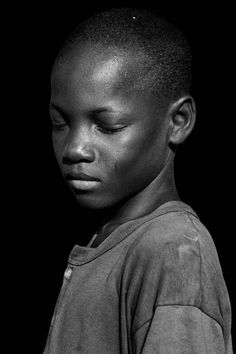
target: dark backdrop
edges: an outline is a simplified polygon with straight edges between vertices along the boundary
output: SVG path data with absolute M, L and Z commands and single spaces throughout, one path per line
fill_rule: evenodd
M 21 285 L 17 286 L 16 295 L 20 306 L 20 295 L 24 299 L 23 314 L 27 317 L 24 340 L 32 339 L 33 347 L 26 345 L 26 352 L 37 354 L 42 353 L 55 303 L 61 284 L 69 253 L 75 242 L 81 241 L 82 246 L 88 241 L 87 231 L 91 220 L 85 220 L 77 207 L 73 198 L 63 183 L 52 152 L 50 124 L 48 110 L 50 90 L 49 81 L 51 66 L 58 50 L 64 39 L 80 20 L 98 11 L 116 7 L 130 6 L 134 8 L 138 4 L 116 3 L 85 6 L 73 0 L 70 4 L 49 6 L 37 4 L 18 9 L 14 8 L 14 19 L 10 14 L 8 25 L 13 62 L 13 76 L 10 94 L 13 99 L 9 107 L 12 127 L 18 137 L 17 142 L 10 142 L 14 146 L 15 168 L 22 180 L 20 188 L 14 188 L 13 196 L 10 200 L 11 216 L 16 212 L 16 218 L 10 219 L 17 247 L 16 277 Z M 179 150 L 176 160 L 176 180 L 179 193 L 183 200 L 193 207 L 209 230 L 215 242 L 234 311 L 233 294 L 234 239 L 233 168 L 233 111 L 232 70 L 231 57 L 233 38 L 230 16 L 231 10 L 225 4 L 223 9 L 220 5 L 206 7 L 191 3 L 178 5 L 166 2 L 165 5 L 145 6 L 147 10 L 153 11 L 172 21 L 185 31 L 192 47 L 194 58 L 194 76 L 192 93 L 197 103 L 197 123 L 192 134 Z

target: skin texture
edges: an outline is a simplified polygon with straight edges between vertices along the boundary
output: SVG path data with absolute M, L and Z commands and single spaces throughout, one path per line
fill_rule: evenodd
M 122 54 L 118 55 L 110 50 L 87 43 L 79 46 L 76 50 L 60 60 L 53 68 L 51 83 L 51 93 L 50 112 L 53 125 L 53 144 L 56 158 L 63 175 L 82 172 L 88 175 L 98 178 L 100 182 L 96 188 L 85 191 L 79 191 L 69 186 L 78 201 L 79 205 L 96 213 L 101 213 L 101 222 L 102 232 L 93 246 L 97 246 L 118 224 L 147 214 L 166 201 L 179 199 L 175 186 L 173 171 L 173 163 L 174 153 L 171 148 L 171 144 L 178 144 L 186 138 L 192 129 L 195 119 L 195 107 L 193 99 L 189 96 L 182 97 L 171 103 L 163 110 L 152 93 L 148 90 L 140 90 L 133 88 L 133 84 L 127 85 L 127 80 L 135 83 L 135 75 L 138 75 L 138 66 L 133 57 Z

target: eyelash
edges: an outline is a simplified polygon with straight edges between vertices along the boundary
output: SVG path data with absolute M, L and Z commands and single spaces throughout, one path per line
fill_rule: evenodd
M 53 132 L 54 131 L 61 131 L 65 129 L 63 128 L 65 128 L 69 125 L 65 123 L 58 124 L 52 123 Z
M 104 133 L 110 135 L 108 134 L 113 134 L 117 133 L 122 130 L 124 129 L 124 127 L 116 128 L 106 128 L 101 126 L 97 126 L 98 130 Z M 57 124 L 54 123 L 53 126 L 53 131 L 62 131 L 69 125 L 65 123 Z
M 117 133 L 123 129 L 125 127 L 117 128 L 109 128 L 101 127 L 101 126 L 97 128 L 102 132 L 106 134 L 113 134 Z

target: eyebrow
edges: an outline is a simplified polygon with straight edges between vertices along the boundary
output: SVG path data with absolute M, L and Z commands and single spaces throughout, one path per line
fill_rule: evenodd
M 123 112 L 116 110 L 115 110 L 110 107 L 103 107 L 99 108 L 91 109 L 90 112 L 93 115 L 97 115 L 101 113 L 123 113 Z M 50 102 L 49 107 L 49 109 L 53 108 L 53 109 L 57 110 L 60 114 L 65 115 L 66 113 L 61 107 L 56 104 L 52 102 Z

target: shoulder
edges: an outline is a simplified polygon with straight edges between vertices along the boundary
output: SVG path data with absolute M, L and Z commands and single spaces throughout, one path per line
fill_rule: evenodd
M 127 255 L 134 262 L 142 266 L 142 270 L 152 268 L 171 279 L 172 276 L 179 280 L 182 279 L 184 283 L 193 281 L 193 277 L 198 282 L 210 281 L 212 284 L 224 278 L 222 272 L 217 252 L 212 237 L 208 231 L 198 218 L 188 211 L 179 211 L 167 213 L 151 219 L 139 226 L 136 231 L 137 235 L 130 245 Z
M 221 321 L 221 311 L 227 312 L 229 308 L 228 296 L 215 246 L 210 234 L 198 218 L 189 213 L 184 211 L 172 212 L 150 220 L 144 223 L 136 230 L 137 234 L 129 248 L 126 258 L 126 268 L 130 276 L 129 283 L 140 293 L 140 288 L 149 296 L 154 307 L 158 306 L 177 305 L 196 306 Z
M 200 293 L 200 275 L 201 261 L 199 243 L 198 241 L 199 237 L 198 232 L 192 223 L 187 213 L 181 211 L 179 212 L 173 212 L 162 215 L 141 224 L 136 231 L 137 235 L 130 246 L 126 258 L 126 268 L 132 278 L 131 282 L 134 283 L 135 278 L 139 284 L 139 278 L 143 281 L 142 286 L 146 285 L 146 289 L 153 292 L 157 300 L 158 304 L 176 304 L 185 302 L 192 304 L 196 301 L 197 294 Z
M 170 257 L 173 263 L 174 259 L 183 263 L 186 261 L 203 258 L 208 258 L 213 267 L 217 268 L 216 266 L 219 262 L 217 252 L 212 237 L 206 228 L 199 219 L 199 218 L 190 212 L 181 210 L 167 213 L 153 218 L 142 223 L 135 231 L 136 235 L 130 245 L 129 251 L 130 255 L 139 257 L 163 260 Z
M 191 253 L 195 257 L 200 257 L 199 238 L 201 237 L 199 230 L 193 222 L 192 217 L 189 213 L 182 211 L 172 212 L 159 216 L 153 218 L 140 225 L 136 231 L 135 229 L 136 236 L 130 247 L 129 252 L 133 257 L 137 256 L 143 258 L 163 260 L 167 257 L 173 261 L 173 257 L 183 259 L 182 255 Z M 194 217 L 196 225 L 198 223 L 198 219 Z

